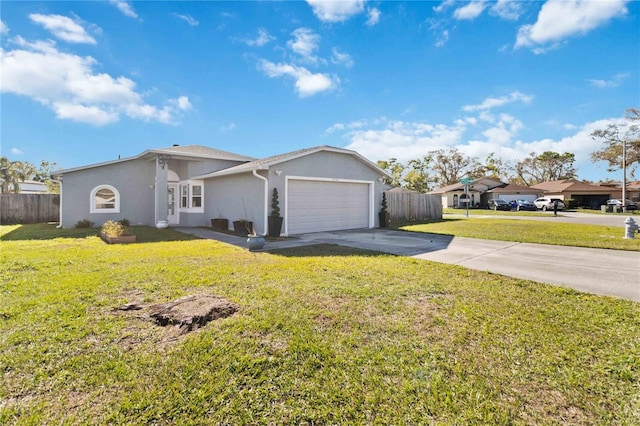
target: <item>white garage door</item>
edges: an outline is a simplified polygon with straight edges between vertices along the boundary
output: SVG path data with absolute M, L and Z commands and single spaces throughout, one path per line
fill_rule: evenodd
M 326 231 L 365 228 L 369 227 L 369 184 L 363 183 L 303 180 L 290 179 L 288 183 L 287 204 L 287 234 L 295 234 Z

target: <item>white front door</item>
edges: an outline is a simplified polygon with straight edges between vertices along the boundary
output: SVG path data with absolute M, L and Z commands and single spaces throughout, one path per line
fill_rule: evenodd
M 177 202 L 177 198 L 178 184 L 168 184 L 167 211 L 167 219 L 170 225 L 175 225 L 179 223 L 179 215 Z

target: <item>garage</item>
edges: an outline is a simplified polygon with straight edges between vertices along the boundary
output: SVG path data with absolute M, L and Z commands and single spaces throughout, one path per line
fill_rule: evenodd
M 373 227 L 371 195 L 373 182 L 336 180 L 287 178 L 286 210 L 287 214 L 285 218 L 286 233 L 290 235 L 304 233 L 365 228 Z

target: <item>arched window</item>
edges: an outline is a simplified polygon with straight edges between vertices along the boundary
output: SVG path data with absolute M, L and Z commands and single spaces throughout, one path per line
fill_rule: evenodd
M 91 191 L 90 200 L 90 213 L 120 213 L 120 195 L 116 188 L 109 185 L 101 185 L 96 187 Z

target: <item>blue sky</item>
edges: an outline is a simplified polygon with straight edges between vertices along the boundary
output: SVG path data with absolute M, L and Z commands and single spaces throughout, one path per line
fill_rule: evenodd
M 621 179 L 621 173 L 606 173 L 606 165 L 590 163 L 589 154 L 601 146 L 589 133 L 621 118 L 626 108 L 640 106 L 640 2 L 622 0 L 381 2 L 370 1 L 228 2 L 129 2 L 112 0 L 84 2 L 0 2 L 1 70 L 1 152 L 11 159 L 37 163 L 46 159 L 68 168 L 135 155 L 147 149 L 195 143 L 259 158 L 323 144 L 353 149 L 373 161 L 394 157 L 404 162 L 436 149 L 454 147 L 481 160 L 491 153 L 510 161 L 547 150 L 575 153 L 580 179 Z

